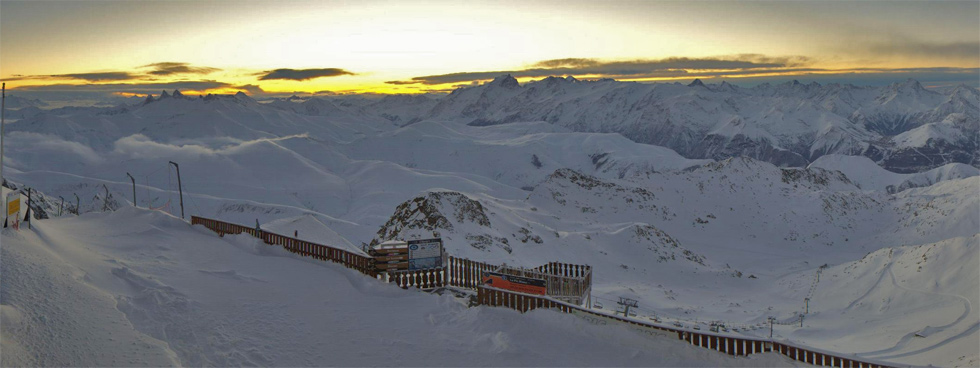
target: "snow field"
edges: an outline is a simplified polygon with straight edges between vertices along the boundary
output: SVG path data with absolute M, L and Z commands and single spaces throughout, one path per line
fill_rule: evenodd
M 245 235 L 217 237 L 204 228 L 191 226 L 160 212 L 123 208 L 115 212 L 41 221 L 34 231 L 4 232 L 4 347 L 3 364 L 131 366 L 156 365 L 392 366 L 417 365 L 433 366 L 538 365 L 585 366 L 607 365 L 628 366 L 698 366 L 713 365 L 786 366 L 794 363 L 772 354 L 739 359 L 693 347 L 673 339 L 650 337 L 623 327 L 599 327 L 573 316 L 545 311 L 523 314 L 500 308 L 466 308 L 464 300 L 396 288 L 329 263 L 300 258 Z M 52 291 L 42 297 L 29 288 L 40 286 Z M 46 347 L 57 347 L 49 354 L 37 354 Z

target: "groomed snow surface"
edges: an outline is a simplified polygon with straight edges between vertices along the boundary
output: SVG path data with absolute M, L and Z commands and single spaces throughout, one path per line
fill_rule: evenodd
M 792 366 L 800 364 L 773 353 L 738 358 L 688 345 L 676 339 L 650 336 L 623 326 L 597 326 L 575 316 L 542 310 L 522 314 L 505 308 L 467 307 L 467 299 L 403 289 L 382 283 L 336 264 L 301 258 L 246 235 L 217 237 L 214 233 L 159 212 L 126 207 L 114 212 L 36 221 L 32 230 L 3 231 L 2 306 L 3 366 L 482 366 Z

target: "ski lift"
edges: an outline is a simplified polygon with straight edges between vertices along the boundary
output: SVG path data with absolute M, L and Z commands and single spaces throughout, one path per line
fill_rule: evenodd
M 601 303 L 597 301 L 594 303 L 593 304 L 593 308 L 596 309 L 601 309 L 603 308 Z

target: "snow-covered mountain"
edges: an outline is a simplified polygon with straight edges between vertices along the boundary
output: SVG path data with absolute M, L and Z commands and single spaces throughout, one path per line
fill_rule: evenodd
M 742 88 L 728 84 L 710 85 L 697 81 L 689 85 L 624 83 L 610 80 L 582 81 L 571 78 L 551 77 L 522 85 L 509 75 L 480 86 L 458 89 L 442 100 L 429 114 L 427 118 L 461 120 L 471 125 L 491 125 L 540 120 L 584 132 L 616 132 L 634 141 L 668 147 L 686 157 L 721 159 L 734 156 L 747 156 L 785 166 L 803 166 L 823 155 L 832 153 L 867 156 L 896 172 L 920 171 L 953 162 L 977 165 L 978 102 L 980 95 L 976 89 L 961 86 L 945 95 L 931 91 L 912 80 L 877 88 L 848 85 L 789 82 L 777 85 L 764 84 L 753 88 Z M 921 150 L 918 159 L 909 150 Z M 943 127 L 921 128 L 930 124 L 939 124 Z
M 975 364 L 977 357 L 969 355 L 946 356 L 941 352 L 966 351 L 965 346 L 980 341 L 976 311 L 969 307 L 980 281 L 975 264 L 980 225 L 977 178 L 950 179 L 926 188 L 913 188 L 892 196 L 883 190 L 862 190 L 840 172 L 813 167 L 807 169 L 783 168 L 743 157 L 681 171 L 648 174 L 620 179 L 603 179 L 559 168 L 523 200 L 503 200 L 476 193 L 433 191 L 401 203 L 373 241 L 397 238 L 422 238 L 438 235 L 452 245 L 452 252 L 465 257 L 528 267 L 557 259 L 590 264 L 597 276 L 593 296 L 612 305 L 619 295 L 639 300 L 642 314 L 694 326 L 700 321 L 726 321 L 737 326 L 759 325 L 770 315 L 788 326 L 797 324 L 801 300 L 810 298 L 806 329 L 785 328 L 776 334 L 828 350 L 856 352 L 863 356 L 887 358 L 908 364 Z M 894 262 L 906 269 L 898 282 L 881 283 L 882 266 L 867 267 L 862 259 L 869 253 L 889 255 L 901 245 L 918 249 Z M 919 332 L 935 335 L 925 341 L 908 341 Z M 902 322 L 911 305 L 917 310 L 917 318 Z M 854 334 L 843 332 L 859 320 L 863 328 Z M 823 282 L 813 280 L 828 265 L 838 265 L 823 274 Z M 945 296 L 937 299 L 928 297 L 932 292 Z M 963 256 L 944 256 L 947 250 Z
M 928 186 L 946 180 L 968 178 L 980 175 L 980 170 L 975 167 L 959 163 L 951 163 L 925 172 L 904 174 L 890 172 L 879 166 L 869 159 L 862 156 L 848 156 L 832 154 L 823 156 L 810 164 L 807 168 L 819 168 L 840 171 L 861 188 L 868 190 L 883 190 L 893 193 L 912 188 Z
M 291 97 L 257 102 L 241 93 L 233 97 L 208 96 L 195 99 L 185 97 L 178 91 L 148 98 L 144 106 L 44 112 L 34 107 L 15 112 L 16 117 L 47 125 L 84 124 L 83 120 L 99 120 L 108 115 L 122 115 L 116 118 L 156 123 L 198 110 L 209 103 L 247 105 L 247 114 L 240 111 L 205 118 L 214 122 L 250 120 L 259 115 L 267 123 L 275 120 L 357 122 L 377 130 L 429 121 L 478 126 L 543 121 L 573 132 L 617 133 L 636 142 L 667 147 L 688 158 L 717 160 L 737 156 L 746 156 L 784 166 L 802 167 L 827 154 L 864 155 L 892 172 L 921 172 L 950 163 L 980 165 L 977 142 L 980 137 L 980 92 L 965 85 L 935 93 L 912 79 L 879 88 L 848 85 L 789 82 L 776 85 L 765 84 L 746 89 L 726 83 L 707 84 L 697 81 L 688 85 L 657 83 L 652 84 L 553 77 L 521 84 L 508 74 L 480 86 L 461 88 L 444 97 L 425 95 Z M 190 131 L 195 134 L 219 133 L 235 134 L 229 125 L 212 132 Z M 148 130 L 147 124 L 125 124 Z M 255 138 L 263 134 L 250 134 L 242 138 Z M 140 130 L 124 129 L 129 135 Z M 294 113 L 287 119 L 283 111 Z M 237 129 L 239 135 L 248 129 Z
M 973 131 L 969 98 L 976 90 L 957 88 L 942 96 L 910 82 L 883 88 L 807 84 L 765 85 L 749 89 L 728 85 L 643 84 L 551 78 L 522 85 L 507 77 L 486 85 L 462 89 L 444 97 L 342 96 L 255 101 L 247 95 L 190 97 L 174 93 L 119 107 L 61 107 L 8 122 L 4 176 L 42 192 L 50 210 L 51 198 L 80 196 L 82 218 L 76 226 L 105 226 L 84 217 L 119 219 L 101 214 L 108 196 L 114 210 L 127 211 L 134 204 L 180 216 L 180 191 L 186 213 L 250 225 L 258 221 L 267 229 L 355 250 L 372 241 L 440 235 L 451 254 L 487 262 L 534 266 L 553 261 L 591 264 L 595 271 L 593 296 L 600 301 L 626 296 L 640 301 L 640 314 L 690 326 L 713 320 L 750 327 L 776 317 L 776 337 L 834 351 L 881 356 L 903 364 L 975 364 L 980 357 L 961 347 L 980 340 L 975 321 L 963 316 L 956 298 L 898 299 L 862 304 L 861 294 L 907 293 L 896 283 L 869 283 L 867 278 L 854 278 L 854 283 L 813 283 L 816 272 L 835 272 L 873 253 L 938 244 L 969 256 L 979 228 L 976 167 L 955 163 L 917 174 L 890 173 L 878 166 L 888 160 L 825 154 L 831 152 L 864 153 L 900 137 L 909 150 Z M 961 291 L 980 282 L 965 276 L 976 269 L 968 260 L 945 258 L 927 273 L 895 274 L 920 291 L 935 274 L 959 280 L 936 279 L 932 291 L 972 299 Z M 923 314 L 928 320 L 944 322 L 920 342 L 909 343 L 906 335 L 926 329 L 878 312 L 883 308 Z M 869 329 L 884 331 L 866 344 L 841 345 L 835 342 L 849 327 L 834 315 L 864 320 Z M 805 297 L 823 315 L 809 319 L 837 327 L 830 333 L 813 324 L 794 328 Z M 632 131 L 692 148 L 688 151 L 644 143 Z M 152 226 L 174 227 L 151 217 Z M 26 239 L 23 247 L 48 240 Z M 170 162 L 180 163 L 180 179 Z M 730 150 L 739 139 L 744 150 Z M 744 334 L 764 336 L 751 327 Z M 932 113 L 939 121 L 921 122 Z M 906 118 L 899 124 L 886 116 Z

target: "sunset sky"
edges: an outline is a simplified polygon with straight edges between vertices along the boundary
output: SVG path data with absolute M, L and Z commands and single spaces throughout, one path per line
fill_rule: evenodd
M 645 81 L 706 79 L 747 85 L 792 80 L 880 85 L 915 77 L 929 87 L 965 83 L 976 87 L 980 78 L 980 1 L 747 2 L 563 1 L 428 2 L 388 1 L 315 1 L 311 2 L 209 1 L 146 2 L 142 1 L 53 1 L 0 1 L 0 77 L 12 91 L 66 93 L 143 94 L 178 88 L 189 93 L 246 91 L 251 94 L 306 92 L 359 92 L 412 93 L 448 90 L 509 73 L 523 81 L 553 75 Z

